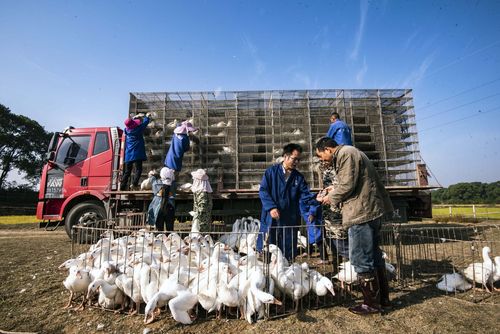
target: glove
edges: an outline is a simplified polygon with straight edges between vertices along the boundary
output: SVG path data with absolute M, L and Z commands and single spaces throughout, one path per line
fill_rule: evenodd
M 142 118 L 146 115 L 144 113 L 139 113 L 132 118 L 134 119 Z

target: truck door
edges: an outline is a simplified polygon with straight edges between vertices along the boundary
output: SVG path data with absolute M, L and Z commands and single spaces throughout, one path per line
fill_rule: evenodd
M 89 167 L 88 183 L 89 189 L 96 190 L 101 192 L 109 188 L 110 184 L 110 177 L 112 169 L 113 155 L 108 131 L 100 131 L 98 130 L 95 135 Z
M 65 199 L 76 192 L 88 189 L 89 157 L 89 148 L 92 136 L 89 134 L 83 134 L 81 135 L 74 135 L 63 137 L 56 154 L 55 163 L 61 167 L 58 172 L 63 175 L 62 182 L 60 185 L 64 192 L 62 195 Z

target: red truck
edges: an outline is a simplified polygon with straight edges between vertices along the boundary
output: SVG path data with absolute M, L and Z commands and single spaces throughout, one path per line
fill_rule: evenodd
M 123 130 L 116 127 L 83 128 L 77 129 L 70 127 L 63 132 L 55 132 L 48 147 L 47 162 L 42 171 L 39 195 L 39 201 L 37 207 L 37 219 L 60 221 L 64 219 L 66 232 L 70 235 L 72 226 L 86 221 L 105 218 L 109 209 L 109 192 L 117 189 L 121 141 Z
M 162 167 L 173 129 L 180 120 L 189 119 L 200 129 L 190 146 L 191 150 L 184 155 L 183 169 L 176 181 L 179 185 L 191 181 L 190 171 L 200 168 L 206 169 L 214 189 L 213 219 L 229 223 L 244 215 L 259 215 L 260 207 L 258 187 L 264 171 L 280 156 L 283 145 L 294 141 L 304 147 L 303 159 L 299 168 L 314 191 L 322 187 L 322 177 L 314 167 L 314 142 L 328 131 L 330 112 L 336 111 L 352 127 L 353 145 L 364 151 L 374 163 L 390 195 L 401 221 L 431 216 L 431 202 L 425 166 L 420 163 L 417 132 L 411 90 L 404 89 L 388 90 L 332 90 L 209 92 L 135 93 L 130 93 L 129 114 L 149 113 L 153 115 L 145 135 L 146 151 L 149 159 L 143 164 L 143 179 L 150 169 Z M 150 191 L 118 192 L 123 156 L 123 130 L 117 127 L 69 128 L 64 131 L 55 133 L 49 145 L 46 164 L 42 172 L 36 218 L 48 221 L 64 221 L 66 231 L 70 236 L 72 226 L 105 218 L 115 218 L 129 212 L 145 212 L 152 195 Z M 179 193 L 176 198 L 176 215 L 179 220 L 188 219 L 192 204 L 189 193 Z

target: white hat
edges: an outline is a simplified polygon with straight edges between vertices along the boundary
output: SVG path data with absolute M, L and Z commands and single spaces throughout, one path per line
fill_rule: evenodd
M 162 181 L 165 185 L 171 185 L 172 183 L 175 179 L 175 172 L 174 170 L 167 167 L 163 167 L 160 171 L 160 177 Z
M 179 134 L 186 134 L 190 132 L 194 132 L 198 130 L 198 128 L 194 127 L 191 122 L 185 121 L 178 126 L 174 129 L 174 133 Z
M 192 177 L 195 179 L 204 180 L 208 180 L 208 175 L 207 175 L 205 170 L 203 169 L 198 169 L 195 171 L 191 172 Z

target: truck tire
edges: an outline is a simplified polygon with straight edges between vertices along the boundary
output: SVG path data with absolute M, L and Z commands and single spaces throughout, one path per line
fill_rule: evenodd
M 86 202 L 80 203 L 71 208 L 69 212 L 65 218 L 65 231 L 71 239 L 71 231 L 74 225 L 80 224 L 84 225 L 98 221 L 106 218 L 106 212 L 103 206 L 99 202 L 95 201 Z M 86 235 L 85 238 L 81 238 L 84 243 L 89 241 Z M 88 233 L 89 236 L 92 233 Z

